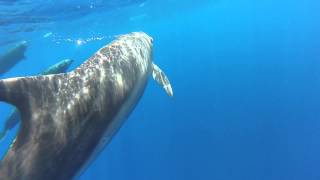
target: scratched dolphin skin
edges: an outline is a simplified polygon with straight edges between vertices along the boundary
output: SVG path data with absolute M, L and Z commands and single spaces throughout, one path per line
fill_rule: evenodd
M 18 43 L 14 47 L 6 52 L 2 55 L 0 57 L 0 75 L 1 75 L 7 72 L 12 68 L 25 57 L 24 55 L 27 48 L 27 43 L 26 41 L 22 41 Z
M 40 76 L 15 78 L 0 80 L 0 100 L 15 105 L 21 113 L 21 126 L 16 139 L 1 162 L 0 169 L 0 179 L 13 180 L 69 180 L 78 176 L 112 138 L 119 129 L 139 100 L 143 93 L 147 83 L 148 77 L 152 75 L 170 96 L 174 95 L 168 79 L 163 71 L 152 63 L 152 38 L 140 31 L 120 36 L 114 41 L 103 47 L 76 69 L 68 73 Z
M 40 74 L 41 75 L 45 75 L 63 73 L 67 71 L 67 70 L 73 62 L 73 60 L 69 59 L 65 59 L 51 66 Z M 19 122 L 20 117 L 19 114 L 18 110 L 15 108 L 14 108 L 5 122 L 4 128 L 3 129 L 0 133 L 0 140 L 4 138 L 7 132 L 8 131 L 16 126 Z

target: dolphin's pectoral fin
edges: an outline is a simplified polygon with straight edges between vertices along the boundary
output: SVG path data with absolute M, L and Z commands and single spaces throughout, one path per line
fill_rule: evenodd
M 20 116 L 19 111 L 15 108 L 14 108 L 8 117 L 5 122 L 5 124 L 2 131 L 0 133 L 0 140 L 4 138 L 7 132 L 12 129 L 18 124 L 20 120 Z
M 164 88 L 167 94 L 171 97 L 173 96 L 173 91 L 169 80 L 165 74 L 157 65 L 153 63 L 152 66 L 152 76 L 155 81 Z
M 0 133 L 0 140 L 3 140 L 6 135 L 6 131 L 4 130 L 3 129 Z

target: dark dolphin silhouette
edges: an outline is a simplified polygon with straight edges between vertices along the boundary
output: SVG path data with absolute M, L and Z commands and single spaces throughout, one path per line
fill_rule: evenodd
M 6 52 L 1 56 L 0 57 L 0 75 L 1 75 L 7 72 L 19 62 L 26 57 L 24 55 L 27 48 L 27 43 L 26 41 L 22 41 L 18 43 L 14 47 Z

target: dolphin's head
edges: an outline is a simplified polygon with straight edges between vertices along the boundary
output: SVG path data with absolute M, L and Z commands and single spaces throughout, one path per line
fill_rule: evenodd
M 130 48 L 134 48 L 143 49 L 149 52 L 150 53 L 152 53 L 153 43 L 153 38 L 146 34 L 147 33 L 141 32 L 132 32 L 132 33 L 120 36 L 120 40 L 121 39 L 125 40 L 122 42 L 130 42 L 130 44 L 128 44 L 132 47 Z
M 139 39 L 143 42 L 140 43 L 142 43 L 142 47 L 144 47 L 151 50 L 153 46 L 153 38 L 146 34 L 147 33 L 141 32 L 133 32 L 132 35 L 138 39 Z
M 61 73 L 65 73 L 70 66 L 73 62 L 73 60 L 69 59 L 65 59 L 53 65 L 46 70 L 41 73 L 42 75 L 57 74 Z
M 23 40 L 24 41 L 20 41 L 18 44 L 19 46 L 23 46 L 26 47 L 27 45 L 27 41 Z
M 66 72 L 67 70 L 74 61 L 75 60 L 69 59 L 64 59 L 66 60 L 62 60 L 58 65 L 58 69 L 59 68 L 61 72 Z
M 62 60 L 61 64 L 64 64 L 64 66 L 68 67 L 75 61 L 71 59 L 65 59 L 63 60 Z
M 150 68 L 151 70 L 153 50 L 152 52 L 153 46 L 153 40 L 150 36 L 143 32 L 132 32 L 132 33 L 120 36 L 119 38 L 119 42 L 124 44 L 124 46 L 128 48 L 128 52 L 131 53 L 133 57 L 136 57 L 133 59 L 140 67 L 142 72 L 146 72 L 150 70 Z
M 26 42 L 25 40 L 20 42 L 15 46 L 22 51 L 25 51 L 27 48 L 27 41 Z

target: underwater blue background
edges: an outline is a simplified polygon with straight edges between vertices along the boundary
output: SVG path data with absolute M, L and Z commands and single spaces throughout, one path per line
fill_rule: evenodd
M 209 180 L 213 179 L 226 180 L 281 180 L 285 179 L 296 180 L 320 180 L 320 49 L 320 2 L 313 0 L 300 1 L 296 0 L 270 1 L 236 0 L 175 0 L 156 0 L 70 1 L 66 2 L 59 1 L 35 1 L 29 4 L 16 1 L 0 1 L 0 46 L 0 54 L 10 47 L 9 41 L 27 40 L 29 45 L 25 59 L 1 78 L 36 74 L 62 59 L 69 58 L 76 60 L 71 68 L 75 68 L 102 46 L 114 39 L 116 35 L 137 31 L 143 31 L 154 37 L 154 60 L 168 75 L 174 90 L 174 98 L 169 98 L 162 89 L 151 78 L 143 97 L 127 121 L 111 142 L 81 176 L 80 180 L 103 180 L 107 179 L 126 180 Z M 0 152 L 4 155 L 18 128 L 15 128 L 0 144 Z M 0 120 L 3 124 L 10 110 L 9 106 L 2 103 L 0 107 Z

